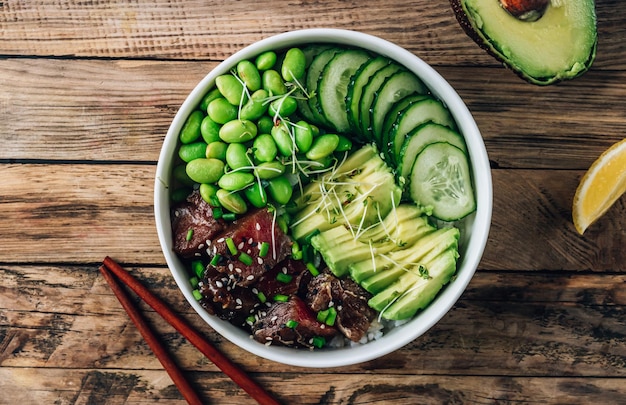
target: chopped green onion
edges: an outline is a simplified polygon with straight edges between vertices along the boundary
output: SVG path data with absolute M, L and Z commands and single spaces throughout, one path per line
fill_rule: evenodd
M 335 324 L 337 313 L 334 307 L 330 307 L 328 310 L 328 315 L 325 321 L 326 324 L 330 326 L 332 326 Z
M 223 210 L 219 207 L 215 207 L 214 209 L 213 207 L 213 215 L 214 219 L 218 219 L 222 218 L 223 214 Z
M 298 322 L 294 320 L 291 319 L 287 321 L 285 325 L 287 328 L 294 329 L 298 326 Z
M 205 270 L 205 267 L 202 261 L 198 260 L 191 263 L 193 272 L 197 277 L 202 278 Z
M 186 241 L 191 241 L 191 240 L 193 236 L 194 231 L 193 229 L 189 229 L 187 232 L 186 237 Z
M 246 323 L 248 323 L 250 325 L 254 324 L 256 320 L 256 319 L 253 315 L 246 317 Z
M 250 266 L 253 262 L 253 258 L 249 255 L 244 252 L 241 252 L 239 256 L 239 260 L 244 264 L 248 266 Z
M 302 247 L 302 255 L 301 259 L 306 263 L 311 262 L 313 258 L 312 250 L 312 246 L 308 244 L 304 244 Z
M 189 279 L 189 280 L 192 287 L 193 288 L 195 289 L 198 285 L 199 283 L 198 277 L 194 276 Z
M 293 277 L 292 275 L 279 272 L 276 276 L 276 280 L 283 283 L 290 283 Z
M 232 255 L 236 255 L 238 252 L 237 248 L 232 238 L 231 239 L 230 237 L 225 239 L 226 244 L 229 250 Z
M 221 256 L 220 254 L 216 254 L 212 259 L 210 262 L 210 265 L 215 266 L 216 266 L 221 258 Z
M 262 242 L 260 246 L 259 256 L 261 257 L 265 257 L 268 254 L 270 245 L 268 242 Z
M 287 302 L 289 298 L 287 295 L 279 294 L 277 294 L 273 296 L 273 300 L 276 302 Z
M 306 264 L 307 269 L 310 271 L 313 276 L 316 276 L 320 274 L 318 269 L 317 269 L 313 263 L 310 262 Z
M 284 217 L 286 216 L 279 216 L 277 219 L 277 223 L 279 227 L 284 234 L 287 234 L 288 232 L 288 223 L 287 218 Z
M 222 217 L 225 220 L 230 221 L 234 221 L 236 218 L 236 214 L 234 213 L 224 213 Z
M 265 303 L 267 300 L 267 299 L 264 293 L 262 292 L 258 292 L 257 296 L 259 299 L 261 303 Z
M 315 336 L 314 338 L 313 336 L 312 342 L 311 340 L 312 345 L 318 348 L 322 348 L 326 343 L 326 341 L 324 337 L 320 336 Z
M 316 229 L 310 233 L 305 237 L 305 241 L 309 244 L 310 244 L 312 238 L 320 233 L 320 230 L 318 229 Z
M 192 292 L 193 295 L 196 300 L 200 301 L 203 297 L 199 290 L 198 289 L 194 289 Z
M 319 311 L 316 318 L 319 322 L 324 323 L 328 317 L 329 311 L 328 309 L 320 311 Z
M 211 206 L 216 207 L 221 207 L 219 200 L 216 195 L 214 195 L 210 197 L 210 201 L 209 202 Z

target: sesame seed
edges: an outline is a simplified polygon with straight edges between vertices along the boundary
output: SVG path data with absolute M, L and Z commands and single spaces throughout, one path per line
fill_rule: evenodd
M 272 322 L 276 321 L 278 318 L 277 316 L 273 316 L 271 319 Z
M 255 295 L 258 294 L 258 289 L 256 288 L 252 288 L 253 295 L 254 293 Z
M 223 288 L 223 286 L 224 286 L 222 282 L 218 280 L 218 281 L 215 282 L 216 286 L 219 288 Z
M 200 244 L 198 247 L 199 250 L 204 248 L 206 246 L 204 244 Z
M 234 308 L 237 310 L 239 310 L 243 308 L 241 307 L 243 306 L 239 305 Z
M 225 238 L 221 237 L 223 238 L 220 238 L 216 241 L 219 243 L 221 243 L 225 241 Z
M 245 245 L 246 244 L 242 241 L 237 247 L 239 250 L 243 249 L 243 248 Z
M 239 298 L 237 298 L 236 301 L 237 304 L 242 305 L 242 300 Z
M 256 223 L 255 227 L 257 231 L 261 230 L 260 224 L 258 223 Z
M 238 267 L 234 269 L 236 270 L 235 271 L 238 273 L 242 273 L 242 269 Z
M 249 238 L 248 240 L 248 244 L 251 245 L 252 245 L 254 241 L 253 238 Z
M 229 263 L 228 266 L 229 271 L 233 271 L 234 267 L 235 266 L 231 263 Z
M 288 271 L 286 267 L 283 267 L 282 270 L 283 273 L 286 274 L 287 274 Z
M 252 275 L 248 275 L 246 278 L 246 280 L 250 281 L 254 279 L 254 275 L 250 274 Z

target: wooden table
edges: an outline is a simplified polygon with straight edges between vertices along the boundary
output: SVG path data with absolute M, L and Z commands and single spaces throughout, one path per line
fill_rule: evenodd
M 106 255 L 114 257 L 215 342 L 217 346 L 286 404 L 534 403 L 613 404 L 626 402 L 626 199 L 622 199 L 581 237 L 571 223 L 571 201 L 580 177 L 601 152 L 626 135 L 626 1 L 599 0 L 597 6 L 599 40 L 597 61 L 585 76 L 563 84 L 543 88 L 524 83 L 485 54 L 461 30 L 446 0 L 342 2 L 147 0 L 79 1 L 11 0 L 0 2 L 0 379 L 0 404 L 94 404 L 185 403 L 96 269 Z M 338 369 L 310 369 L 286 366 L 249 355 L 211 330 L 188 306 L 174 284 L 159 247 L 154 224 L 152 196 L 156 162 L 168 125 L 187 94 L 218 62 L 248 44 L 282 31 L 314 27 L 348 28 L 372 34 L 402 45 L 432 65 L 456 88 L 473 113 L 484 137 L 493 168 L 494 208 L 491 234 L 482 262 L 466 293 L 438 325 L 404 348 L 375 361 Z M 251 399 L 145 305 L 141 307 L 209 404 L 251 404 Z

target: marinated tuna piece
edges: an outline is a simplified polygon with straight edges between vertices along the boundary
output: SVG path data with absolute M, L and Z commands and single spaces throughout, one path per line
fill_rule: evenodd
M 171 215 L 172 219 L 173 245 L 173 251 L 186 260 L 206 255 L 205 249 L 207 240 L 210 240 L 225 229 L 225 221 L 214 219 L 212 207 L 201 197 L 199 192 L 196 190 L 190 194 L 186 200 L 175 205 L 172 210 Z
M 232 278 L 227 274 L 218 272 L 214 267 L 208 266 L 204 274 L 202 282 L 199 286 L 199 290 L 203 297 L 199 303 L 210 313 L 239 326 L 245 326 L 247 316 L 255 313 L 257 309 L 261 304 L 257 296 L 250 289 L 243 287 L 238 287 Z
M 295 260 L 291 258 L 287 258 L 269 271 L 262 275 L 254 286 L 258 291 L 263 293 L 269 299 L 278 294 L 288 296 L 296 295 L 301 287 L 303 278 L 310 273 L 306 267 L 302 260 Z
M 318 322 L 315 315 L 309 308 L 304 301 L 296 296 L 292 296 L 287 302 L 277 302 L 270 307 L 263 318 L 259 319 L 253 326 L 253 336 L 255 340 L 267 344 L 267 343 L 296 347 L 312 347 L 315 338 L 322 338 L 328 341 L 338 333 L 335 328 Z
M 250 213 L 230 223 L 228 229 L 209 242 L 206 252 L 211 256 L 219 255 L 220 259 L 215 267 L 219 271 L 233 276 L 238 285 L 247 286 L 255 283 L 262 274 L 268 271 L 286 258 L 291 252 L 291 239 L 283 232 L 275 221 L 274 215 L 266 209 L 261 209 Z M 263 244 L 268 244 L 264 249 Z
M 337 313 L 335 326 L 350 340 L 357 342 L 363 337 L 369 328 L 372 320 L 376 317 L 376 312 L 367 305 L 371 295 L 350 278 L 339 279 L 329 272 L 324 272 L 313 278 L 307 285 L 306 301 L 310 308 L 316 312 L 326 310 L 330 307 L 334 307 Z

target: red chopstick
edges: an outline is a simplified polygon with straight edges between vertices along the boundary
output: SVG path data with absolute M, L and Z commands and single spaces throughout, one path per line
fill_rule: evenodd
M 279 405 L 279 402 L 274 398 L 240 368 L 219 351 L 210 343 L 187 322 L 170 309 L 167 304 L 154 295 L 148 290 L 135 278 L 112 259 L 108 256 L 103 261 L 104 267 L 114 273 L 117 277 L 160 315 L 192 344 L 237 384 L 261 405 Z
M 202 405 L 202 401 L 186 379 L 182 372 L 153 332 L 144 318 L 135 306 L 126 292 L 118 282 L 106 266 L 100 266 L 100 271 L 125 310 L 163 366 L 168 373 L 183 396 L 189 404 Z

